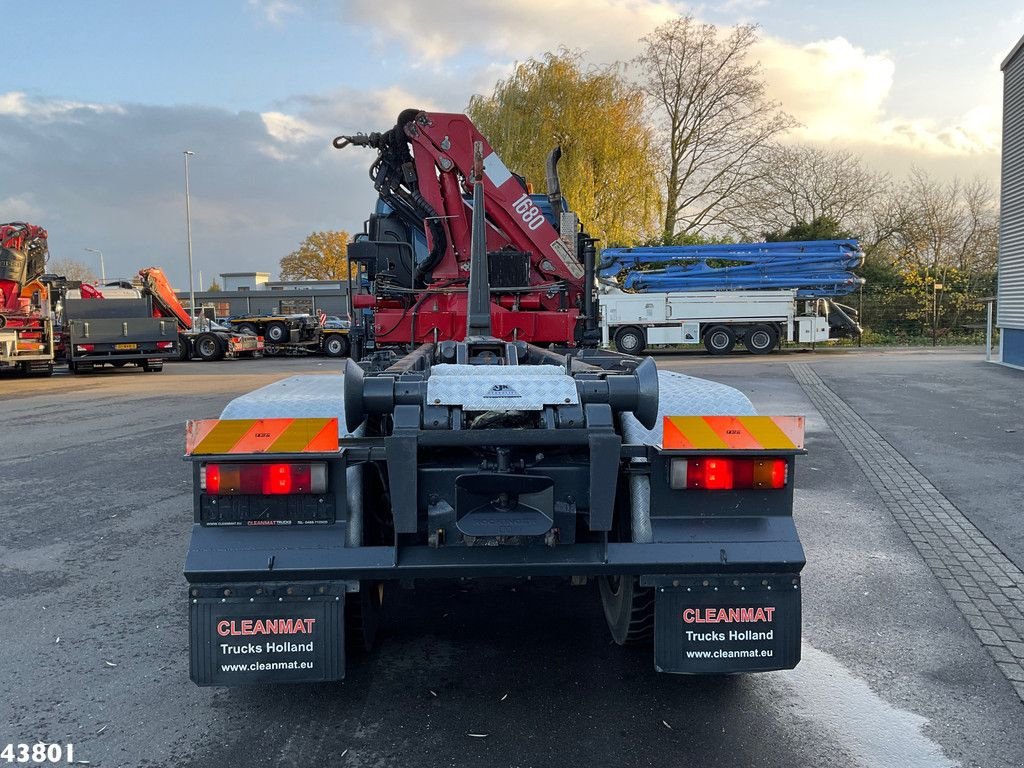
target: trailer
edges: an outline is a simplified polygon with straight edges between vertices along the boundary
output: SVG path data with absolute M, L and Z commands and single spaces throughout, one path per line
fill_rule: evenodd
M 239 332 L 262 335 L 265 339 L 267 355 L 297 355 L 321 353 L 330 357 L 346 357 L 350 352 L 349 327 L 323 327 L 317 318 L 307 314 L 293 315 L 244 315 L 227 318 L 224 322 Z
M 709 291 L 637 293 L 611 292 L 602 294 L 599 299 L 602 342 L 604 346 L 613 345 L 622 353 L 637 355 L 649 347 L 664 345 L 703 345 L 712 354 L 727 354 L 739 341 L 753 354 L 768 354 L 783 342 L 816 343 L 830 340 L 830 329 L 825 300 L 798 301 L 796 289 L 785 290 Z

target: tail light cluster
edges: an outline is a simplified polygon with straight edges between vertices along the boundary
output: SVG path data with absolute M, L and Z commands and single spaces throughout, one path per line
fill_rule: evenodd
M 163 341 L 156 341 L 156 348 L 159 350 L 163 350 L 172 349 L 174 342 L 169 340 Z
M 673 458 L 670 463 L 670 486 L 674 489 L 735 490 L 742 489 L 780 489 L 786 486 L 788 479 L 788 466 L 785 459 L 777 458 L 717 457 L 702 457 Z
M 327 468 L 325 462 L 299 463 L 207 463 L 200 467 L 200 487 L 205 493 L 216 495 L 270 495 L 315 494 L 325 493 L 327 488 Z

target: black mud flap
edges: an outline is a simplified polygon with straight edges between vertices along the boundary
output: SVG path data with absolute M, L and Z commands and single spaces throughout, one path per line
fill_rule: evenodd
M 190 677 L 200 686 L 232 686 L 341 680 L 345 677 L 344 616 L 345 594 L 344 585 L 330 586 L 241 586 L 236 584 L 190 590 Z M 211 592 L 219 592 L 221 597 L 211 596 Z
M 655 614 L 655 669 L 660 672 L 683 674 L 725 674 L 769 671 L 795 668 L 800 659 L 801 633 L 800 579 L 798 574 L 743 575 L 725 576 L 646 577 L 642 582 L 656 587 Z

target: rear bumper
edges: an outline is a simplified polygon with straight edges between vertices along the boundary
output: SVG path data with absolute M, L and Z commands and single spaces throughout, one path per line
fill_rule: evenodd
M 654 543 L 586 543 L 563 545 L 451 547 L 407 546 L 345 547 L 345 525 L 263 528 L 194 526 L 184 569 L 187 580 L 193 584 L 239 581 L 405 579 L 477 577 L 639 575 L 778 573 L 799 573 L 806 560 L 791 517 L 673 521 L 673 526 L 656 525 Z

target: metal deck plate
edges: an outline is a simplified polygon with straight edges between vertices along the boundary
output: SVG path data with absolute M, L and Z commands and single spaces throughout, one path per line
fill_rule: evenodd
M 578 404 L 579 400 L 575 382 L 561 367 L 552 365 L 508 366 L 484 366 L 441 364 L 432 366 L 427 383 L 427 401 L 433 405 L 460 406 L 467 411 L 541 410 L 548 405 Z
M 299 375 L 278 381 L 234 399 L 222 411 L 220 419 L 317 418 L 338 418 L 339 437 L 351 436 L 345 426 L 345 412 L 343 396 L 343 376 L 335 374 Z

